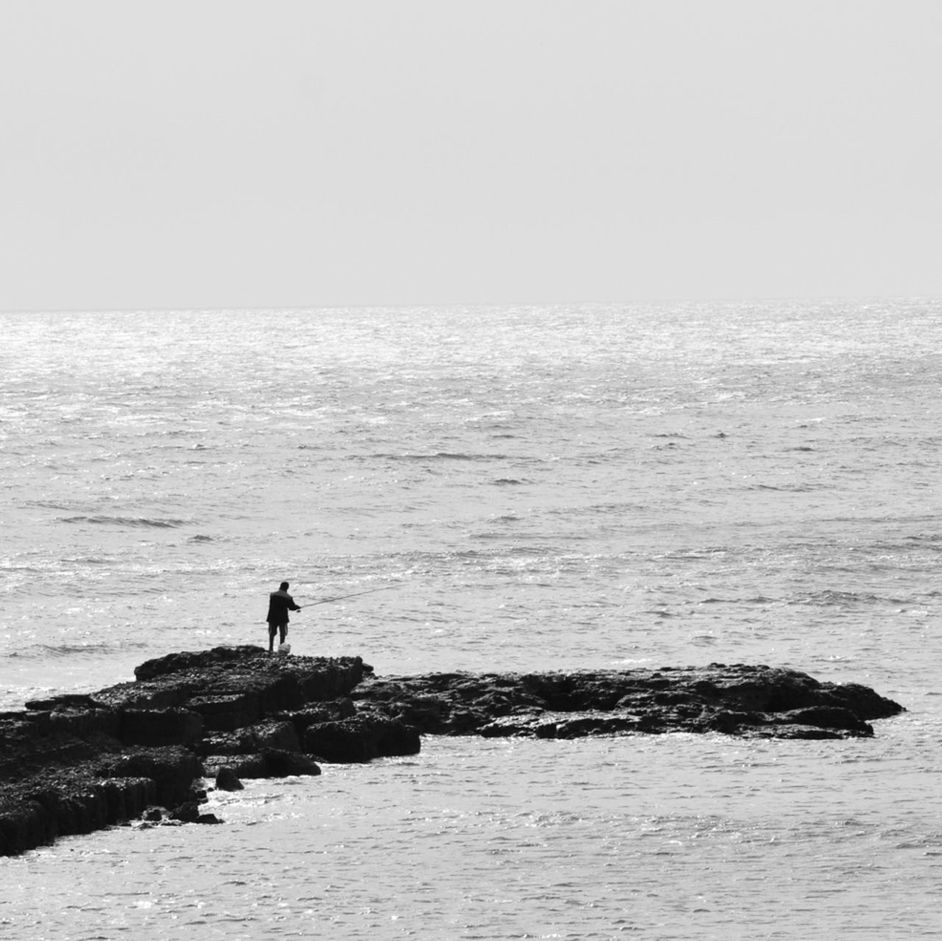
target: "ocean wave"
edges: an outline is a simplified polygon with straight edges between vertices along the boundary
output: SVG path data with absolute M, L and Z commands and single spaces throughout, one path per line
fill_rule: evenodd
M 868 606 L 876 604 L 881 604 L 897 606 L 910 604 L 910 600 L 889 596 L 883 596 L 870 592 L 829 589 L 801 595 L 794 603 L 801 605 L 832 606 L 845 607 L 861 605 Z
M 779 485 L 765 484 L 760 483 L 751 486 L 746 489 L 751 490 L 785 492 L 808 492 L 815 490 L 822 489 L 822 485 L 818 484 L 783 484 Z
M 942 543 L 942 533 L 920 533 L 903 537 L 903 542 L 908 543 L 931 545 L 934 549 L 938 543 Z
M 115 651 L 115 645 L 102 642 L 85 644 L 33 644 L 9 653 L 7 657 L 21 659 L 34 659 L 65 658 L 84 655 L 97 657 L 105 654 L 112 655 Z M 123 642 L 119 645 L 121 650 L 145 648 L 146 644 L 139 642 Z
M 649 510 L 651 508 L 641 503 L 633 502 L 604 502 L 591 505 L 585 508 L 585 513 L 619 514 L 631 512 L 641 512 Z M 551 515 L 571 515 L 572 511 L 569 507 L 547 511 Z
M 509 459 L 509 455 L 501 454 L 487 454 L 463 452 L 439 451 L 435 452 L 378 453 L 371 456 L 376 459 L 403 461 L 421 461 L 438 460 L 461 461 L 500 461 Z
M 761 595 L 753 597 L 739 598 L 733 597 L 729 598 L 719 597 L 708 597 L 697 602 L 698 605 L 730 604 L 765 605 L 775 603 L 773 599 Z
M 172 518 L 133 517 L 102 515 L 76 515 L 78 516 L 60 517 L 58 521 L 68 523 L 87 523 L 97 525 L 108 525 L 130 527 L 175 528 L 187 525 L 188 521 L 180 519 Z

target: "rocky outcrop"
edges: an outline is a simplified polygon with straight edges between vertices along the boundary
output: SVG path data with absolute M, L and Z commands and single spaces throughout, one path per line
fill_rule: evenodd
M 142 664 L 135 672 L 137 680 L 84 695 L 64 695 L 28 702 L 24 711 L 0 714 L 0 855 L 12 855 L 66 835 L 83 833 L 136 818 L 211 823 L 216 819 L 199 811 L 201 777 L 220 775 L 227 788 L 240 778 L 321 774 L 317 761 L 361 760 L 419 750 L 417 733 L 396 720 L 367 720 L 367 725 L 388 728 L 384 736 L 364 727 L 362 746 L 340 749 L 325 738 L 327 754 L 312 749 L 315 729 L 351 718 L 355 710 L 348 694 L 373 670 L 359 658 L 272 657 L 260 647 L 245 646 L 171 655 Z
M 903 707 L 860 685 L 823 683 L 799 671 L 763 666 L 712 664 L 708 667 L 669 668 L 650 670 L 476 675 L 459 673 L 376 679 L 363 684 L 352 694 L 360 711 L 401 721 L 423 733 L 434 734 L 563 738 L 634 733 L 715 732 L 745 736 L 787 738 L 847 738 L 873 735 L 872 720 L 896 715 Z
M 136 680 L 84 695 L 65 695 L 29 702 L 23 711 L 0 714 L 0 855 L 11 855 L 56 839 L 135 819 L 214 823 L 217 818 L 200 812 L 203 776 L 215 777 L 219 789 L 239 789 L 243 778 L 320 774 L 319 762 L 366 762 L 378 757 L 418 753 L 421 734 L 566 738 L 678 731 L 788 738 L 842 738 L 873 735 L 871 721 L 899 713 L 903 708 L 862 685 L 821 683 L 804 673 L 765 666 L 713 664 L 706 668 L 518 674 L 442 674 L 377 679 L 359 657 L 321 658 L 270 655 L 260 647 L 244 646 L 174 654 L 144 663 L 135 670 Z

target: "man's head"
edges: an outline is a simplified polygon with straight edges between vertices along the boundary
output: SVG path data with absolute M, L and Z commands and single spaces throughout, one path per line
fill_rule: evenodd
M 289 582 L 285 581 L 280 584 L 280 590 L 285 591 L 287 591 L 289 587 Z

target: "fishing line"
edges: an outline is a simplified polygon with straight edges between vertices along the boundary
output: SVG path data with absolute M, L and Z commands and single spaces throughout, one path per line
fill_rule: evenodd
M 329 603 L 390 589 L 399 586 L 398 584 L 393 584 L 365 590 L 334 597 L 306 603 L 300 606 L 301 608 Z

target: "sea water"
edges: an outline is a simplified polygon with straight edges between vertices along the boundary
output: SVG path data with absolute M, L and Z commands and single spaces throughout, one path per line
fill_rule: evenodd
M 222 827 L 118 827 L 0 861 L 0 936 L 55 939 L 170 938 L 417 938 L 887 939 L 942 936 L 942 727 L 940 602 L 942 302 L 902 300 L 554 307 L 53 313 L 0 314 L 0 709 L 52 692 L 90 690 L 131 678 L 135 664 L 175 650 L 266 641 L 267 594 L 286 578 L 300 604 L 355 594 L 295 614 L 289 636 L 296 654 L 362 656 L 381 674 L 442 670 L 542 670 L 755 662 L 797 667 L 823 680 L 864 682 L 907 706 L 905 715 L 877 723 L 873 740 L 777 743 L 685 734 L 550 741 L 425 738 L 421 755 L 354 766 L 324 764 L 322 777 L 248 782 L 245 792 L 210 795 Z

